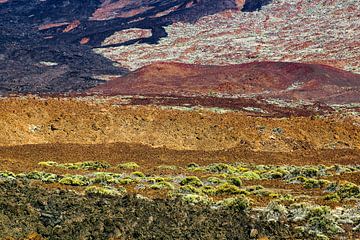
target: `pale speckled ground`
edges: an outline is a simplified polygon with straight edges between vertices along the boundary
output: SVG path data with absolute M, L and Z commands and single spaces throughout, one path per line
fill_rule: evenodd
M 245 13 L 237 11 L 233 12 L 225 12 L 200 19 L 196 24 L 178 23 L 165 27 L 169 37 L 160 40 L 159 44 L 155 45 L 141 44 L 111 48 L 97 49 L 96 52 L 105 56 L 132 70 L 157 61 L 178 61 L 187 63 L 208 64 L 229 64 L 268 60 L 276 61 L 314 62 L 327 64 L 360 74 L 360 23 L 359 19 L 360 5 L 358 0 L 343 1 L 339 0 L 318 0 L 314 1 L 296 0 L 292 1 L 278 0 L 265 7 L 259 12 Z

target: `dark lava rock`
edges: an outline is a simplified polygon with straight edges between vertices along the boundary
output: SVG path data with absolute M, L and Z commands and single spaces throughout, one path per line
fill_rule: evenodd
M 0 180 L 0 238 L 10 237 L 19 238 L 25 237 L 30 233 L 35 232 L 48 239 L 107 239 L 114 237 L 125 239 L 249 239 L 249 234 L 251 230 L 251 221 L 247 214 L 231 209 L 213 209 L 207 206 L 186 204 L 179 200 L 152 200 L 140 198 L 134 196 L 114 197 L 87 196 L 64 190 L 47 190 L 36 187 L 31 187 L 25 182 L 8 181 Z
M 80 1 L 76 0 L 48 0 L 44 1 L 32 0 L 10 0 L 5 3 L 0 3 L 0 95 L 12 94 L 37 93 L 41 94 L 79 92 L 95 86 L 101 82 L 96 76 L 101 75 L 122 75 L 128 72 L 126 69 L 114 66 L 113 62 L 93 52 L 92 47 L 100 47 L 103 40 L 117 31 L 132 28 L 152 29 L 152 37 L 136 39 L 121 45 L 127 45 L 137 43 L 157 43 L 159 39 L 168 36 L 163 27 L 177 21 L 194 22 L 203 16 L 214 14 L 223 10 L 236 8 L 235 0 L 223 0 L 219 1 L 207 0 L 172 0 L 168 1 L 158 0 L 125 1 L 125 5 L 119 9 L 115 9 L 117 13 L 146 9 L 137 14 L 121 17 L 98 20 L 91 18 L 98 8 L 102 7 L 103 1 L 97 0 Z M 68 31 L 64 31 L 69 23 L 78 21 L 78 26 Z M 81 45 L 80 41 L 85 38 L 89 40 L 85 45 Z M 45 65 L 40 62 L 49 62 L 54 65 Z M 169 14 L 157 14 L 170 10 Z
M 272 0 L 246 0 L 242 10 L 244 12 L 251 12 L 260 10 L 262 7 L 263 6 L 268 4 L 272 2 Z

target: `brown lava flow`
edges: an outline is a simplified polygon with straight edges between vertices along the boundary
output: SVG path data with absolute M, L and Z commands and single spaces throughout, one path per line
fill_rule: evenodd
M 91 145 L 69 144 L 43 144 L 0 147 L 0 158 L 2 162 L 0 170 L 6 170 L 18 172 L 44 169 L 37 163 L 43 161 L 54 161 L 60 163 L 69 163 L 89 161 L 102 161 L 107 162 L 114 166 L 121 163 L 128 162 L 137 162 L 140 166 L 140 170 L 146 173 L 154 173 L 160 171 L 156 168 L 161 165 L 173 165 L 181 167 L 185 167 L 190 163 L 196 163 L 200 165 L 207 165 L 213 163 L 238 163 L 272 165 L 294 165 L 298 166 L 311 165 L 324 165 L 328 166 L 336 164 L 345 165 L 354 165 L 359 163 L 360 155 L 360 150 L 339 149 L 335 150 L 322 150 L 283 152 L 265 152 L 253 151 L 241 148 L 237 148 L 215 151 L 187 150 L 175 150 L 164 148 L 153 148 L 148 146 L 136 144 L 116 143 L 111 144 L 97 144 Z

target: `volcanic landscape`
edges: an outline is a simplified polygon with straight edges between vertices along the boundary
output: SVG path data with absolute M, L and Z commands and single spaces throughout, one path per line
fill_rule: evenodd
M 360 0 L 354 0 L 140 0 L 0 0 L 0 239 L 254 239 L 258 240 L 299 239 L 360 239 Z

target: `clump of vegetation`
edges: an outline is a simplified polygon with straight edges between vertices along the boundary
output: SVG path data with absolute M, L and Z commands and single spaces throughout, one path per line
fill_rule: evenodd
M 111 196 L 119 196 L 127 192 L 126 191 L 124 188 L 120 189 L 120 191 L 114 188 L 103 187 L 93 186 L 88 186 L 90 187 L 86 187 L 85 190 L 86 194 L 90 195 L 94 195 Z
M 179 193 L 188 194 L 200 194 L 201 192 L 202 191 L 197 188 L 191 185 L 183 185 L 185 186 L 181 186 L 178 191 Z
M 89 184 L 90 182 L 88 178 L 84 176 L 80 175 L 66 175 L 58 182 L 65 185 L 80 186 L 90 185 Z
M 287 211 L 286 207 L 279 203 L 279 201 L 273 201 L 268 204 L 268 205 L 264 210 L 262 213 L 262 218 L 266 221 L 270 223 L 284 222 L 287 218 L 288 210 Z
M 299 204 L 292 204 L 289 208 L 289 220 L 293 222 L 304 223 L 299 234 L 303 237 L 307 236 L 316 239 L 320 237 L 327 238 L 327 235 L 331 235 L 344 232 L 344 230 L 338 225 L 337 221 L 337 217 L 331 213 L 331 209 L 327 206 L 323 206 L 313 205 L 305 203 L 301 203 Z
M 246 171 L 248 172 L 244 172 L 239 176 L 243 179 L 250 180 L 260 180 L 261 178 L 259 174 L 253 171 Z
M 51 167 L 56 166 L 59 164 L 53 161 L 47 161 L 45 162 L 39 162 L 38 165 L 44 166 L 47 167 Z
M 3 178 L 11 180 L 13 180 L 17 177 L 16 176 L 14 173 L 7 171 L 3 171 L 5 172 L 0 172 L 0 177 Z
M 75 168 L 86 170 L 95 170 L 106 169 L 111 167 L 110 164 L 104 162 L 96 161 L 90 161 L 86 162 L 82 162 L 76 163 L 74 164 Z
M 330 184 L 330 181 L 329 181 L 322 179 L 316 180 L 318 179 L 308 178 L 310 179 L 305 179 L 303 187 L 304 185 L 304 187 L 309 189 L 312 188 L 322 188 Z
M 181 197 L 182 201 L 188 204 L 196 204 L 207 205 L 211 203 L 211 199 L 209 199 L 209 197 L 196 194 L 186 194 Z
M 137 163 L 133 162 L 126 162 L 128 163 L 123 163 L 118 165 L 118 168 L 122 169 L 126 169 L 131 170 L 139 168 L 139 165 Z
M 35 171 L 25 174 L 25 177 L 29 179 L 38 180 L 40 180 L 44 182 L 51 183 L 56 182 L 58 180 L 58 176 L 55 174 L 42 172 L 36 171 Z
M 45 162 L 39 162 L 38 164 L 42 166 L 51 167 L 58 167 L 67 169 L 82 170 L 97 170 L 110 168 L 110 166 L 108 163 L 96 161 L 91 161 L 72 163 L 59 164 L 57 163 L 52 161 L 49 161 Z
M 151 186 L 152 189 L 161 190 L 163 189 L 174 190 L 175 188 L 171 183 L 163 181 L 159 182 L 158 182 L 152 185 Z
M 132 172 L 131 174 L 133 177 L 144 178 L 145 176 L 145 174 L 141 172 L 137 171 L 136 172 Z
M 248 198 L 244 196 L 240 195 L 240 196 L 233 198 L 228 198 L 223 200 L 217 203 L 221 206 L 239 211 L 243 211 L 248 209 L 250 206 L 250 202 Z
M 217 173 L 226 173 L 231 174 L 237 172 L 237 169 L 235 167 L 228 164 L 222 163 L 215 163 L 217 164 L 212 164 L 207 167 L 206 170 L 210 172 Z
M 339 202 L 341 200 L 340 196 L 336 193 L 332 193 L 325 195 L 323 198 L 323 199 L 328 201 Z
M 254 192 L 264 189 L 264 187 L 260 185 L 257 185 L 253 186 L 249 186 L 245 189 L 249 192 Z
M 118 183 L 122 185 L 125 185 L 130 184 L 136 182 L 135 179 L 133 179 L 129 177 L 124 177 L 126 178 L 122 178 L 118 180 Z
M 173 165 L 161 165 L 157 167 L 158 169 L 165 170 L 172 170 L 173 171 L 178 169 L 178 167 Z
M 310 209 L 308 216 L 308 225 L 307 227 L 311 230 L 310 233 L 313 232 L 313 233 L 320 232 L 324 234 L 335 234 L 341 232 L 345 231 L 344 230 L 340 228 L 337 224 L 335 217 L 331 214 L 330 209 L 328 206 L 317 206 L 319 207 L 314 207 Z
M 204 186 L 199 189 L 201 193 L 211 196 L 209 195 L 215 195 L 216 191 L 216 188 L 212 186 Z
M 264 178 L 271 179 L 280 179 L 284 178 L 290 174 L 290 172 L 282 169 L 277 169 L 275 170 L 271 170 L 267 172 L 263 175 Z
M 227 178 L 227 182 L 238 187 L 242 186 L 242 182 L 240 178 L 239 177 L 231 176 Z
M 360 196 L 360 187 L 355 184 L 350 182 L 345 182 L 347 183 L 342 184 L 338 187 L 337 191 L 336 191 L 339 196 L 341 199 L 348 198 L 353 198 L 351 197 L 359 198 Z
M 106 172 L 96 172 L 95 174 L 94 172 L 94 177 L 89 180 L 93 183 L 110 184 L 115 184 L 119 183 L 119 181 L 122 176 L 121 174 L 118 174 Z
M 207 182 L 211 184 L 212 185 L 216 185 L 220 184 L 224 182 L 225 181 L 217 177 L 208 177 L 207 180 Z
M 215 193 L 217 195 L 232 195 L 241 194 L 241 193 L 245 194 L 245 192 L 244 190 L 240 190 L 237 186 L 227 183 L 225 183 L 220 185 L 216 188 Z
M 180 185 L 184 186 L 185 185 L 191 185 L 196 187 L 200 187 L 203 186 L 203 183 L 198 177 L 194 176 L 188 176 L 190 177 L 186 177 L 180 181 Z

